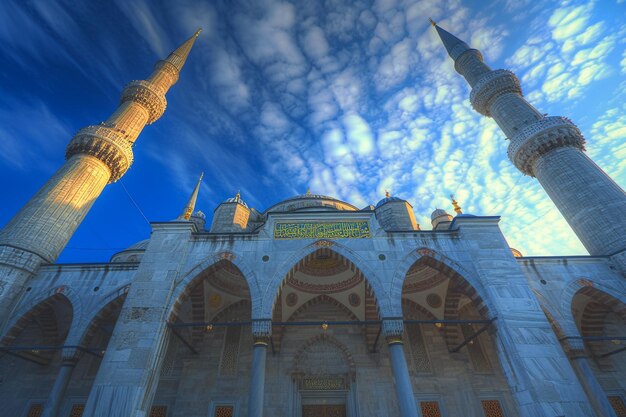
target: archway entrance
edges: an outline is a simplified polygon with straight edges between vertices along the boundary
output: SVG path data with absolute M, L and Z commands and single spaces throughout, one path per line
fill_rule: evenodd
M 154 415 L 232 416 L 246 414 L 252 350 L 252 338 L 250 330 L 251 314 L 251 302 L 248 284 L 243 274 L 234 263 L 227 259 L 223 259 L 204 270 L 189 282 L 173 305 L 169 319 L 169 343 L 165 352 L 152 409 Z
M 404 340 L 405 353 L 418 408 L 423 415 L 497 415 L 516 416 L 517 412 L 504 373 L 500 367 L 493 337 L 495 326 L 487 308 L 479 294 L 463 276 L 442 261 L 425 254 L 408 269 L 402 286 L 402 308 L 405 325 Z
M 284 368 L 286 363 L 291 363 L 291 368 L 285 370 L 286 375 L 277 377 L 276 384 L 280 386 L 287 383 L 290 388 L 284 406 L 274 405 L 276 415 L 290 415 L 298 417 L 322 416 L 337 417 L 376 416 L 378 412 L 359 401 L 367 393 L 359 391 L 358 380 L 362 377 L 371 377 L 373 373 L 379 374 L 389 392 L 381 398 L 368 398 L 366 404 L 380 402 L 380 408 L 393 408 L 395 404 L 389 406 L 385 403 L 393 396 L 393 385 L 385 352 L 381 352 L 377 345 L 380 328 L 377 302 L 374 293 L 365 276 L 351 260 L 327 247 L 321 247 L 303 258 L 292 267 L 285 278 L 274 305 L 271 347 L 273 354 L 268 356 L 268 369 L 275 367 Z M 266 386 L 266 395 L 281 395 L 269 382 Z M 358 357 L 362 367 L 357 370 L 354 359 Z

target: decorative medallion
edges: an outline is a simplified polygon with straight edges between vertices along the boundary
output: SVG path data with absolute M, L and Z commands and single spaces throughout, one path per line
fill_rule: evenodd
M 208 300 L 209 307 L 214 310 L 220 307 L 222 303 L 222 298 L 220 294 L 214 292 L 209 295 Z
M 292 307 L 296 305 L 298 301 L 298 297 L 296 293 L 292 292 L 286 296 L 286 304 L 290 307 Z
M 358 307 L 360 305 L 361 301 L 359 295 L 353 292 L 352 294 L 351 292 L 348 298 L 350 305 L 354 307 Z
M 437 308 L 441 307 L 442 303 L 442 299 L 439 295 L 434 293 L 431 293 L 427 295 L 426 300 L 428 305 L 433 308 Z

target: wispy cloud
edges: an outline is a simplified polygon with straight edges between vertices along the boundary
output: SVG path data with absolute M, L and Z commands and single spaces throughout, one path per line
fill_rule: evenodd
M 626 27 L 604 2 L 570 1 L 555 3 L 504 0 L 489 6 L 474 7 L 457 0 L 439 1 L 379 0 L 375 1 L 297 2 L 280 0 L 180 3 L 159 7 L 145 0 L 86 5 L 38 2 L 31 8 L 12 2 L 0 4 L 0 37 L 5 49 L 0 55 L 22 72 L 35 74 L 39 65 L 67 66 L 113 102 L 125 82 L 148 74 L 152 62 L 162 57 L 198 27 L 204 27 L 179 81 L 168 96 L 168 110 L 162 119 L 147 128 L 135 147 L 138 171 L 146 158 L 164 168 L 182 196 L 188 194 L 200 170 L 205 170 L 205 212 L 240 189 L 248 204 L 261 210 L 310 186 L 312 192 L 332 195 L 360 206 L 377 203 L 386 190 L 410 201 L 423 228 L 429 228 L 431 211 L 436 207 L 451 208 L 448 196 L 453 192 L 468 213 L 503 215 L 501 226 L 510 244 L 529 254 L 584 253 L 583 248 L 535 180 L 521 175 L 506 158 L 507 140 L 494 122 L 475 113 L 468 101 L 470 89 L 452 64 L 426 18 L 430 17 L 480 50 L 489 66 L 511 68 L 521 79 L 527 99 L 543 112 L 572 117 L 587 134 L 590 155 L 622 185 L 626 182 L 623 105 L 626 94 L 626 55 L 623 51 Z M 0 158 L 13 169 L 23 169 L 35 160 L 47 161 L 66 144 L 80 119 L 55 117 L 54 101 L 19 99 L 16 89 L 0 105 Z M 48 143 L 40 129 L 25 127 L 27 120 L 39 120 L 52 127 L 54 140 Z M 26 135 L 42 146 L 41 154 L 27 150 L 22 141 Z M 29 27 L 27 38 L 19 37 L 23 27 Z M 146 196 L 143 204 L 159 205 Z

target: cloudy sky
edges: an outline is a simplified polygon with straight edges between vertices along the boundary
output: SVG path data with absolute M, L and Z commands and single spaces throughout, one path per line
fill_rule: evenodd
M 481 51 L 490 67 L 511 69 L 520 77 L 526 98 L 545 114 L 568 116 L 585 132 L 590 156 L 621 185 L 626 186 L 626 4 L 625 0 L 573 1 L 505 0 L 497 1 L 292 1 L 255 1 L 158 2 L 154 1 L 69 2 L 41 1 L 0 1 L 0 175 L 3 187 L 0 224 L 5 224 L 63 162 L 64 148 L 77 129 L 104 121 L 116 107 L 122 87 L 130 80 L 148 77 L 153 65 L 201 26 L 203 30 L 177 84 L 169 91 L 166 115 L 145 129 L 135 147 L 135 164 L 121 181 L 107 187 L 60 258 L 60 262 L 105 261 L 116 251 L 149 236 L 149 222 L 177 218 L 201 170 L 205 172 L 198 208 L 207 213 L 209 224 L 215 205 L 240 191 L 245 202 L 262 211 L 278 201 L 306 191 L 334 196 L 359 206 L 374 204 L 388 191 L 410 202 L 423 229 L 430 229 L 430 214 L 437 206 L 451 211 L 448 194 L 454 194 L 467 214 L 502 215 L 501 227 L 511 246 L 528 255 L 587 254 L 536 181 L 519 173 L 506 158 L 507 141 L 494 122 L 475 113 L 469 103 L 469 88 L 457 73 L 428 20 L 428 16 Z

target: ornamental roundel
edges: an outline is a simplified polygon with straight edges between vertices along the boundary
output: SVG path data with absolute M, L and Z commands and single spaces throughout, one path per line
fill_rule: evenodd
M 354 307 L 358 307 L 360 305 L 361 301 L 359 295 L 353 292 L 352 294 L 351 292 L 348 298 L 350 305 Z
M 208 303 L 210 308 L 214 310 L 220 307 L 222 303 L 222 298 L 220 294 L 218 293 L 211 293 L 208 298 Z
M 286 304 L 290 307 L 292 307 L 296 305 L 298 301 L 298 297 L 296 293 L 292 292 L 288 294 L 286 298 Z
M 442 303 L 442 299 L 439 295 L 434 293 L 431 293 L 427 295 L 426 300 L 428 305 L 433 308 L 437 308 L 441 307 Z

